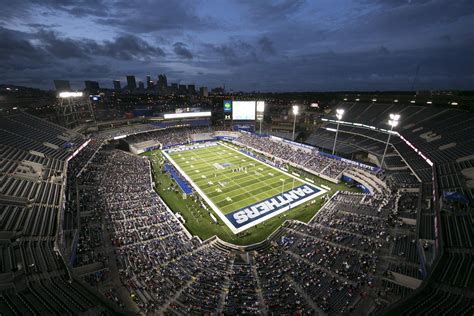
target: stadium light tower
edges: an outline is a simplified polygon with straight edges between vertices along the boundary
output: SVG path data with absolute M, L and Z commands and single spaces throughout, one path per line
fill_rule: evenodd
M 62 91 L 57 94 L 57 101 L 55 106 L 56 113 L 61 124 L 68 128 L 73 128 L 78 125 L 88 120 L 95 121 L 95 117 L 91 102 L 88 96 L 84 95 L 84 92 L 66 91 Z
M 385 159 L 386 151 L 387 151 L 390 139 L 393 129 L 393 128 L 397 126 L 399 122 L 400 116 L 399 114 L 390 114 L 388 123 L 391 127 L 387 140 L 385 149 L 383 155 L 381 163 L 381 165 L 379 166 L 383 167 L 384 159 Z
M 297 105 L 293 105 L 292 109 L 294 117 L 294 122 L 293 129 L 292 140 L 296 139 L 295 138 L 295 131 L 296 121 L 296 117 L 298 114 L 299 110 L 299 106 Z
M 334 156 L 335 152 L 335 151 L 337 139 L 339 127 L 340 122 L 344 114 L 344 109 L 338 109 L 336 110 L 337 124 L 336 134 L 335 136 L 333 148 L 332 153 Z
M 264 114 L 265 102 L 263 101 L 257 101 L 256 107 L 257 113 L 257 120 L 258 120 L 260 125 L 259 128 L 259 133 L 261 136 L 262 130 L 262 123 Z

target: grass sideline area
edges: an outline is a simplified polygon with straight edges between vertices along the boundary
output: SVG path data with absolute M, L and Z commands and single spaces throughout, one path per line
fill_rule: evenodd
M 143 153 L 151 160 L 154 173 L 155 189 L 172 211 L 181 214 L 185 220 L 185 227 L 193 234 L 204 240 L 216 235 L 223 240 L 238 245 L 248 245 L 262 241 L 282 224 L 286 219 L 294 219 L 307 223 L 322 206 L 323 202 L 321 197 L 312 200 L 271 218 L 238 234 L 234 234 L 220 218 L 216 216 L 218 223 L 214 223 L 206 210 L 203 210 L 200 204 L 201 198 L 196 196 L 183 199 L 182 192 L 164 169 L 163 167 L 164 157 L 160 150 Z M 290 168 L 290 172 L 295 171 L 305 177 L 312 179 L 317 186 L 325 185 L 332 189 L 326 194 L 332 195 L 335 191 L 340 190 L 355 192 L 361 192 L 357 188 L 349 188 L 343 184 L 335 184 L 310 174 L 298 169 Z M 281 183 L 279 186 L 281 191 Z

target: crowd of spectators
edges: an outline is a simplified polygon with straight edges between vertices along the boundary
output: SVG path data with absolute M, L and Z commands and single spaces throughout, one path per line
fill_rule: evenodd
M 398 225 L 394 196 L 353 194 L 339 193 L 331 199 L 312 221 L 307 224 L 299 222 L 288 222 L 272 236 L 273 245 L 257 253 L 247 253 L 248 259 L 243 260 L 240 254 L 217 247 L 211 242 L 203 244 L 187 235 L 181 225 L 151 189 L 150 166 L 146 159 L 115 150 L 102 152 L 95 157 L 93 165 L 84 176 L 87 186 L 97 186 L 97 194 L 103 204 L 106 227 L 113 245 L 122 283 L 132 295 L 136 304 L 144 311 L 158 311 L 172 314 L 235 313 L 259 313 L 263 311 L 275 313 L 284 313 L 320 311 L 324 313 L 344 313 L 360 308 L 359 300 L 372 300 L 379 295 L 377 291 L 394 287 L 392 283 L 382 282 L 381 275 L 384 271 L 381 266 L 383 256 L 399 252 L 397 247 L 405 247 L 391 230 Z
M 263 153 L 274 157 L 274 159 L 281 160 L 310 170 L 315 173 L 324 175 L 333 179 L 339 179 L 343 171 L 348 167 L 347 163 L 321 155 L 315 150 L 296 148 L 296 147 L 267 137 L 263 138 L 256 135 L 246 134 L 242 134 L 235 142 Z
M 265 300 L 274 297 L 276 291 L 284 291 L 280 294 L 285 298 L 287 289 L 272 289 L 268 287 L 259 298 L 257 294 L 257 279 L 259 274 L 279 272 L 259 264 L 235 258 L 236 254 L 208 244 L 202 244 L 197 240 L 189 237 L 181 225 L 151 189 L 150 166 L 148 160 L 116 150 L 100 150 L 77 181 L 80 188 L 88 188 L 81 193 L 81 207 L 87 210 L 79 241 L 77 258 L 89 258 L 93 262 L 92 250 L 101 244 L 104 238 L 96 228 L 103 224 L 114 248 L 113 252 L 118 269 L 121 283 L 130 293 L 138 307 L 145 311 L 167 311 L 172 314 L 177 313 L 193 314 L 212 313 L 217 311 L 231 313 L 255 313 L 275 307 L 277 303 Z M 302 298 L 295 302 L 290 302 L 291 298 L 299 294 L 294 293 L 289 296 L 287 305 L 278 308 L 289 312 L 310 305 Z M 87 278 L 88 283 L 100 283 L 102 276 L 94 274 Z M 97 217 L 95 210 L 101 210 L 103 218 Z
M 62 142 L 69 132 L 22 115 L 17 119 L 5 118 L 2 147 L 4 195 L 4 233 L 14 236 L 2 248 L 1 272 L 6 275 L 0 299 L 0 309 L 8 314 L 100 314 L 106 310 L 102 302 L 64 269 L 66 263 L 74 265 L 73 273 L 91 286 L 99 288 L 108 282 L 108 288 L 98 291 L 121 308 L 128 309 L 131 302 L 143 314 L 306 314 L 376 314 L 389 304 L 412 290 L 414 279 L 420 281 L 426 274 L 422 261 L 427 249 L 434 248 L 436 234 L 444 246 L 443 255 L 431 274 L 433 281 L 417 293 L 415 304 L 406 307 L 409 314 L 424 314 L 435 311 L 456 314 L 472 314 L 473 298 L 465 295 L 473 284 L 472 266 L 473 231 L 472 226 L 473 210 L 467 203 L 441 198 L 440 211 L 435 217 L 432 199 L 420 199 L 418 180 L 408 172 L 387 175 L 392 190 L 370 195 L 337 192 L 308 224 L 296 221 L 288 221 L 273 233 L 259 250 L 247 251 L 225 246 L 216 238 L 202 242 L 189 234 L 153 190 L 150 165 L 147 159 L 103 146 L 103 140 L 122 133 L 139 133 L 149 130 L 150 126 L 128 127 L 92 139 L 88 146 L 71 159 L 71 154 L 85 139 L 75 144 Z M 281 142 L 244 135 L 237 141 L 247 146 L 333 178 L 338 178 L 347 166 L 310 150 L 299 149 Z M 194 133 L 205 132 L 201 129 L 169 129 L 160 136 L 163 146 L 189 142 Z M 65 262 L 55 247 L 63 235 L 73 240 L 73 260 Z M 456 171 L 447 165 L 437 169 L 448 177 L 439 183 L 441 189 L 458 188 Z M 22 159 L 42 165 L 40 172 L 10 175 L 23 163 Z M 430 167 L 425 175 L 414 168 L 423 181 L 422 192 L 432 192 Z M 60 214 L 64 183 L 58 183 L 67 166 L 66 209 Z M 427 225 L 415 228 L 414 220 L 428 218 Z M 411 190 L 395 192 L 401 182 Z M 57 144 L 59 150 L 44 145 L 46 141 Z M 65 235 L 56 224 L 63 220 Z M 441 230 L 433 232 L 433 218 Z M 12 272 L 15 276 L 14 285 L 8 277 Z M 423 233 L 423 227 L 431 228 L 429 232 Z M 36 183 L 30 180 L 40 174 Z
M 330 314 L 343 314 L 360 307 L 355 306 L 360 299 L 368 299 L 368 294 L 372 288 L 379 286 L 378 282 L 381 259 L 381 252 L 391 245 L 388 230 L 393 216 L 386 200 L 382 197 L 368 198 L 364 195 L 339 193 L 329 201 L 313 220 L 306 224 L 299 222 L 286 222 L 272 238 L 275 246 L 259 256 L 264 263 L 270 262 L 286 277 L 282 279 L 278 278 L 272 281 L 281 280 L 280 284 L 273 284 L 274 287 L 292 290 L 286 283 L 291 282 L 294 288 L 313 298 L 309 307 L 302 304 L 298 307 L 303 311 L 315 305 L 317 309 Z M 283 301 L 274 300 L 273 304 L 275 311 L 279 311 L 286 306 Z
M 398 207 L 400 217 L 415 219 L 417 214 L 418 209 L 418 205 L 419 193 L 417 192 L 403 192 L 399 191 L 399 199 L 397 207 Z
M 251 265 L 240 259 L 241 262 L 235 262 L 241 258 L 237 257 L 236 261 L 234 261 L 232 272 L 230 278 L 231 280 L 229 290 L 226 297 L 226 304 L 224 313 L 229 315 L 256 314 L 259 310 L 259 302 L 256 291 L 257 287 L 256 279 L 253 274 Z
M 173 128 L 163 129 L 132 135 L 126 138 L 127 143 L 132 144 L 153 140 L 158 143 L 164 148 L 175 145 L 185 144 L 189 143 L 193 140 L 192 135 L 202 133 L 209 132 L 209 127 L 188 127 L 184 128 Z
M 337 192 L 308 224 L 296 221 L 288 221 L 273 234 L 267 247 L 255 252 L 242 252 L 222 246 L 217 239 L 203 242 L 191 237 L 153 190 L 150 164 L 148 159 L 117 150 L 103 149 L 98 152 L 78 179 L 84 211 L 84 232 L 80 233 L 77 258 L 85 258 L 83 251 L 93 249 L 106 241 L 95 228 L 102 224 L 113 248 L 113 260 L 118 270 L 117 277 L 141 312 L 176 314 L 209 314 L 214 313 L 241 314 L 272 313 L 283 314 L 298 313 L 345 314 L 353 311 L 364 312 L 371 306 L 381 310 L 387 303 L 386 294 L 397 290 L 400 296 L 410 290 L 388 278 L 391 270 L 413 272 L 417 257 L 413 255 L 413 246 L 400 237 L 410 233 L 399 220 L 397 202 L 404 207 L 408 199 L 401 199 L 394 194 L 369 195 Z M 308 157 L 309 152 L 288 148 L 293 154 L 288 161 L 311 161 L 319 158 L 330 167 L 335 161 L 323 156 Z M 260 142 L 260 150 L 264 146 L 274 154 L 282 155 L 282 151 L 265 142 Z M 403 258 L 404 268 L 386 259 L 393 256 Z M 108 289 L 109 298 L 124 307 L 117 294 Z M 102 275 L 93 275 L 87 281 L 100 285 Z M 95 210 L 103 215 L 98 218 Z

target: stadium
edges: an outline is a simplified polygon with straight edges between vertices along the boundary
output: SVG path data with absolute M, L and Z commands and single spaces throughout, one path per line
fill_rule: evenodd
M 15 108 L 0 114 L 1 207 L 0 310 L 2 315 L 236 315 L 241 314 L 292 315 L 470 315 L 474 314 L 473 216 L 474 142 L 474 117 L 471 112 L 444 106 L 438 107 L 416 104 L 406 100 L 387 102 L 349 97 L 329 101 L 309 134 L 295 138 L 298 117 L 313 111 L 313 105 L 285 105 L 294 132 L 283 134 L 265 129 L 264 117 L 273 106 L 271 100 L 220 100 L 220 106 L 209 111 L 180 108 L 160 116 L 82 124 L 74 128 L 67 128 Z

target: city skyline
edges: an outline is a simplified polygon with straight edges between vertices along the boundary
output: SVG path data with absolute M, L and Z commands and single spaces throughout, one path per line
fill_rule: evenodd
M 454 2 L 443 0 L 391 0 L 257 1 L 139 1 L 48 0 L 23 2 L 6 1 L 0 16 L 0 37 L 3 43 L 0 52 L 2 58 L 0 83 L 29 86 L 44 89 L 53 89 L 53 79 L 69 80 L 74 89 L 82 89 L 85 80 L 97 81 L 103 88 L 113 88 L 113 80 L 120 80 L 123 87 L 128 75 L 133 75 L 147 86 L 146 76 L 151 74 L 151 80 L 156 82 L 157 74 L 166 73 L 170 83 L 212 87 L 225 85 L 231 91 L 274 91 L 409 90 L 472 89 L 474 62 L 474 2 L 462 0 Z

